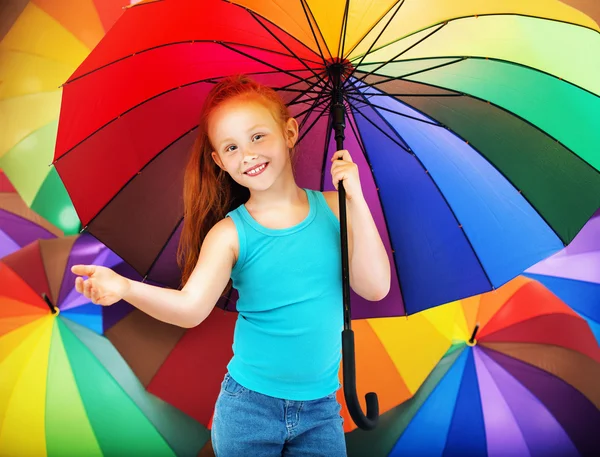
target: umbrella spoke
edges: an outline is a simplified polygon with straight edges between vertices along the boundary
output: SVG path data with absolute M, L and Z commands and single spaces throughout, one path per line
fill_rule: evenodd
M 395 138 L 390 135 L 379 126 L 371 119 L 362 112 L 359 107 L 352 104 L 352 102 L 348 101 L 349 105 L 355 110 L 352 111 L 359 114 L 366 120 L 376 128 L 384 135 L 397 145 L 399 147 L 405 151 L 411 153 L 411 152 L 406 146 L 399 142 L 399 140 Z M 401 138 L 398 134 L 398 138 L 402 139 Z M 397 132 L 393 131 L 397 134 Z
M 384 76 L 386 79 L 383 81 L 378 82 L 378 84 L 389 81 L 396 80 L 402 80 L 405 78 L 426 72 L 444 67 L 450 65 L 461 62 L 467 59 L 469 57 L 460 57 L 455 60 L 430 67 L 422 69 L 400 76 L 396 77 L 392 77 Z M 370 75 L 365 72 L 358 70 L 354 71 L 364 76 L 359 80 L 364 83 L 364 79 Z M 408 60 L 402 60 L 383 63 L 386 65 L 389 63 L 407 62 L 413 60 L 412 59 Z M 430 60 L 429 58 L 425 59 L 415 59 L 418 60 Z M 373 64 L 382 63 L 380 62 L 376 62 Z M 439 58 L 433 58 L 432 60 Z
M 309 89 L 302 91 L 299 95 L 289 102 L 289 104 L 295 104 L 301 97 L 307 93 L 321 94 L 325 92 L 325 88 L 327 87 L 327 83 L 325 81 L 325 85 L 316 90 L 313 90 L 313 88 L 320 85 L 325 80 L 319 80 L 317 81 L 312 83 Z M 298 83 L 294 83 L 292 84 L 296 84 Z M 282 90 L 286 90 L 288 89 L 284 89 Z
M 404 307 L 406 302 L 404 297 L 399 266 L 395 254 L 394 244 L 390 235 L 389 237 L 389 241 L 392 254 L 392 259 L 394 263 L 399 289 L 401 300 L 400 302 Z M 349 122 L 351 128 L 357 140 L 357 142 L 370 169 L 372 170 L 372 165 L 361 134 L 357 127 L 355 127 L 355 122 Z M 386 233 L 391 234 L 385 207 L 382 201 L 380 192 L 378 190 L 377 194 L 386 230 Z M 372 171 L 372 177 L 377 189 L 379 189 L 379 185 L 375 173 Z M 371 121 L 364 114 L 359 112 L 364 117 Z M 406 150 L 402 145 L 398 145 L 402 148 Z M 352 113 L 353 118 L 355 118 L 353 111 Z M 386 133 L 382 131 L 385 135 L 389 137 Z M 391 138 L 392 141 L 395 141 Z
M 448 22 L 442 24 L 431 32 L 416 42 L 387 61 L 381 64 L 377 67 L 366 74 L 357 81 L 361 83 L 363 79 L 371 75 L 384 66 L 398 58 L 400 56 L 412 49 L 421 43 L 425 40 L 433 35 L 444 27 Z
M 264 65 L 272 68 L 277 71 L 288 75 L 298 79 L 299 81 L 303 81 L 303 78 L 273 64 L 257 58 L 253 56 L 231 46 L 223 42 L 220 42 L 221 45 L 239 54 L 251 59 Z
M 388 21 L 382 29 L 376 38 L 371 44 L 369 48 L 363 55 L 358 63 L 354 67 L 347 79 L 351 78 L 356 70 L 362 63 L 366 57 L 371 51 L 375 45 L 375 44 L 383 34 L 398 12 L 406 0 L 401 0 L 398 4 L 398 6 Z M 369 34 L 372 29 L 372 27 L 362 39 L 357 44 L 357 45 Z M 374 26 L 379 22 L 378 21 Z
M 314 15 L 313 17 L 312 12 L 306 3 L 306 0 L 300 0 L 301 5 L 303 9 L 309 26 L 316 44 L 319 50 L 320 55 L 323 61 L 324 67 L 327 67 L 327 62 L 325 58 L 325 55 L 320 45 L 315 31 L 312 24 L 311 17 L 314 21 Z M 323 41 L 326 47 L 326 43 L 319 29 L 319 35 Z M 315 26 L 316 24 L 318 29 L 318 27 L 315 20 Z M 328 49 L 326 50 L 331 54 Z M 310 16 L 308 15 L 310 10 Z
M 331 100 L 324 99 L 324 101 L 320 102 L 312 107 L 311 112 L 315 110 L 317 106 L 322 105 L 326 101 L 328 102 L 326 107 L 315 119 L 308 128 L 307 127 L 297 141 L 299 143 L 303 139 L 325 112 L 327 112 L 331 106 L 332 102 Z M 301 123 L 300 128 L 304 128 L 303 127 L 312 112 L 306 116 Z
M 349 6 L 350 0 L 346 0 L 341 29 L 340 34 L 340 39 L 338 45 L 338 52 L 337 56 L 338 60 L 341 60 L 343 56 L 343 51 L 345 44 L 346 34 L 347 30 L 348 18 Z
M 351 94 L 344 94 L 353 100 L 358 103 L 362 103 L 369 106 L 401 116 L 409 119 L 443 128 L 444 127 L 435 122 L 429 121 L 412 116 L 380 105 L 375 104 L 368 100 L 361 100 L 355 96 Z M 369 95 L 363 94 L 361 95 L 365 98 Z
M 380 22 L 394 7 L 400 3 L 400 5 L 397 10 L 393 13 L 392 17 L 384 27 L 382 31 L 379 35 L 374 41 L 373 43 L 377 42 L 380 37 L 398 11 L 400 7 L 401 7 L 405 0 L 398 0 L 396 3 L 392 4 L 388 10 L 376 21 L 373 25 L 357 42 L 348 52 L 345 57 L 346 58 L 356 49 L 371 32 Z M 366 52 L 367 55 L 373 46 Z
M 295 58 L 310 71 L 311 71 L 316 78 L 321 79 L 321 78 L 311 67 L 307 65 L 306 60 L 301 58 L 296 54 L 281 40 L 267 27 L 260 21 L 255 13 L 249 10 L 248 10 L 251 15 L 255 20 L 257 22 L 276 40 Z
M 205 43 L 214 44 L 215 40 L 188 40 L 162 44 L 137 51 L 135 53 L 120 58 L 100 66 L 86 73 L 81 74 L 75 78 L 70 79 L 59 87 L 61 88 L 81 79 L 91 74 L 115 64 L 131 58 L 137 55 L 165 47 L 187 44 L 203 44 Z M 299 59 L 294 55 L 290 55 L 283 52 L 248 44 L 235 42 L 227 42 L 219 41 L 217 43 L 236 51 L 232 46 L 237 46 L 280 55 L 286 57 Z M 304 62 L 309 62 L 320 66 L 320 62 L 304 59 Z M 259 59 L 253 58 L 257 61 L 266 65 L 266 62 Z M 249 57 L 251 56 L 244 54 Z

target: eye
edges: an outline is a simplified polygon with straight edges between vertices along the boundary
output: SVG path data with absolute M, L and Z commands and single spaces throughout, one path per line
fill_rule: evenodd
M 237 148 L 238 147 L 234 145 L 230 145 L 225 148 L 225 152 L 228 153 L 234 152 Z
M 264 134 L 256 134 L 252 137 L 252 141 L 257 141 L 261 139 L 261 138 L 265 136 Z

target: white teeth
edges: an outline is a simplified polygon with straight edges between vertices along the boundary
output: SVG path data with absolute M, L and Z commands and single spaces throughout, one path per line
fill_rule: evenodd
M 263 170 L 266 166 L 266 164 L 264 164 L 256 168 L 251 170 L 245 173 L 252 175 L 256 174 Z

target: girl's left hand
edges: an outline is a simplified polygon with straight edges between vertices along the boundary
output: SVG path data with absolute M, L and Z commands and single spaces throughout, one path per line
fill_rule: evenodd
M 362 190 L 359 177 L 358 167 L 352 160 L 351 156 L 347 150 L 338 150 L 333 156 L 331 160 L 332 162 L 331 171 L 333 183 L 337 191 L 339 181 L 343 181 L 344 188 L 346 192 L 346 199 L 349 200 L 362 196 Z

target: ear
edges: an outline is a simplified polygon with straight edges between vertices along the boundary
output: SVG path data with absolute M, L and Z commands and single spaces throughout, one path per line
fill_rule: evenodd
M 225 168 L 221 159 L 218 154 L 214 150 L 212 153 L 211 151 L 211 156 L 214 162 L 223 170 L 225 170 Z
M 286 146 L 290 149 L 294 147 L 298 139 L 299 127 L 297 122 L 295 118 L 291 117 L 286 122 L 284 130 L 286 138 Z

